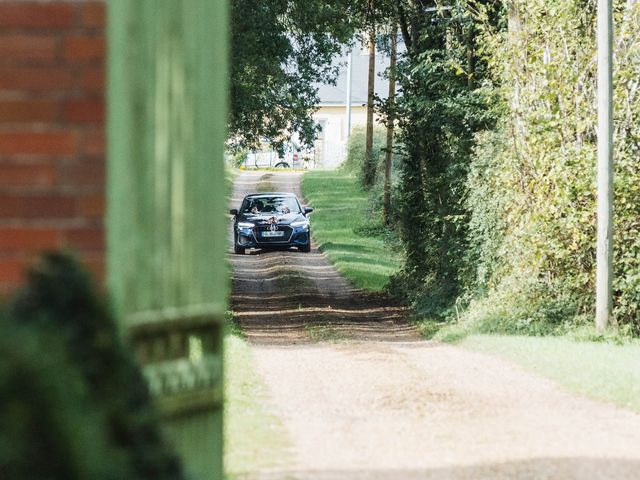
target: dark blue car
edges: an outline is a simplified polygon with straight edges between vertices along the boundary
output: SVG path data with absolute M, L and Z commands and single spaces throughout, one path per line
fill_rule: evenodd
M 269 249 L 279 249 L 295 247 L 302 252 L 310 252 L 311 242 L 310 224 L 308 216 L 314 209 L 302 207 L 296 196 L 290 193 L 272 192 L 252 194 L 245 197 L 239 210 L 233 209 L 229 211 L 234 217 L 234 253 L 239 254 L 244 254 L 246 249 L 250 248 Z

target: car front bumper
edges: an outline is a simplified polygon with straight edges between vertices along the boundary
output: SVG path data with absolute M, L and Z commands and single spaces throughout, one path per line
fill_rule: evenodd
M 284 238 L 262 238 L 260 229 L 237 229 L 237 246 L 244 248 L 273 249 L 295 247 L 303 247 L 309 245 L 310 241 L 310 231 L 295 229 L 288 227 L 291 230 L 286 232 Z

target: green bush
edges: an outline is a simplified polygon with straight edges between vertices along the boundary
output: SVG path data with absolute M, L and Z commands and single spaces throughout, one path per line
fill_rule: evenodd
M 36 329 L 17 324 L 4 315 L 0 320 L 0 477 L 9 479 L 45 479 L 58 480 L 77 479 L 116 480 L 127 477 L 129 471 L 126 467 L 125 458 L 111 446 L 105 416 L 94 407 L 80 369 L 70 361 L 59 336 L 52 330 Z
M 243 166 L 247 160 L 249 152 L 247 149 L 238 149 L 231 152 L 231 166 L 237 168 Z
M 495 114 L 491 89 L 481 83 L 469 82 L 469 75 L 461 74 L 456 66 L 465 64 L 469 55 L 469 36 L 473 34 L 472 24 L 456 17 L 452 19 L 435 19 L 426 26 L 422 36 L 425 40 L 416 46 L 421 51 L 403 59 L 398 65 L 398 77 L 402 93 L 397 104 L 403 157 L 398 192 L 400 231 L 406 254 L 404 267 L 392 280 L 390 289 L 393 294 L 407 299 L 418 313 L 432 317 L 448 317 L 469 282 L 469 266 L 466 255 L 469 248 L 467 238 L 469 215 L 466 199 L 468 193 L 467 182 L 476 132 L 493 127 Z M 482 66 L 477 64 L 476 79 L 481 80 L 483 73 Z
M 392 228 L 384 224 L 383 215 L 384 167 L 386 154 L 386 127 L 377 124 L 374 128 L 374 140 L 373 149 L 374 155 L 377 159 L 377 165 L 375 165 L 375 175 L 373 184 L 366 186 L 364 171 L 365 167 L 365 152 L 366 130 L 364 126 L 358 126 L 354 127 L 349 141 L 347 157 L 340 168 L 347 173 L 356 176 L 361 187 L 367 189 L 369 199 L 367 211 L 367 225 L 375 230 L 378 235 L 383 235 L 390 241 L 394 241 L 397 236 L 394 227 L 399 217 L 399 206 L 398 190 L 400 179 L 399 173 L 402 159 L 397 153 L 402 148 L 399 144 L 398 132 L 395 133 L 392 161 L 391 190 L 391 206 L 390 215 Z
M 471 213 L 469 236 L 469 261 L 474 267 L 476 291 L 487 291 L 489 297 L 472 302 L 468 316 L 483 325 L 492 324 L 507 332 L 525 322 L 532 333 L 553 328 L 566 331 L 594 316 L 596 219 L 595 190 L 596 157 L 595 64 L 595 17 L 593 8 L 586 8 L 582 0 L 553 0 L 543 3 L 518 0 L 513 6 L 521 15 L 521 31 L 509 34 L 497 29 L 486 29 L 482 42 L 491 54 L 488 62 L 507 110 L 498 130 L 478 136 L 469 178 L 467 207 Z M 615 244 L 615 314 L 618 324 L 640 335 L 639 307 L 640 303 L 640 180 L 640 96 L 637 89 L 639 43 L 635 40 L 640 32 L 640 3 L 617 1 L 616 83 Z
M 360 183 L 363 187 L 372 185 L 367 185 L 365 172 L 369 165 L 365 160 L 366 144 L 366 127 L 361 125 L 353 127 L 347 148 L 347 155 L 342 167 L 346 172 L 356 175 Z M 374 178 L 383 170 L 380 166 L 384 164 L 386 141 L 386 128 L 379 125 L 375 125 L 374 130 L 372 155 L 374 162 L 372 166 L 374 171 L 372 178 Z
M 88 275 L 70 256 L 50 252 L 29 273 L 28 285 L 10 306 L 0 324 L 0 471 L 2 478 L 27 479 L 155 479 L 178 480 L 184 478 L 179 460 L 164 441 L 142 373 L 122 343 L 114 322 L 94 292 Z

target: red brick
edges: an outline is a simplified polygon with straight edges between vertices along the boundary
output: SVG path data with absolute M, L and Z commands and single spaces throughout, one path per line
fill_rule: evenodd
M 66 245 L 71 247 L 71 248 L 83 250 L 103 250 L 105 246 L 105 232 L 103 227 L 97 227 L 93 228 L 79 228 L 66 231 L 64 235 Z
M 24 281 L 26 270 L 30 264 L 29 259 L 19 258 L 0 258 L 0 286 L 2 290 L 6 292 L 6 286 L 17 286 Z
M 60 176 L 57 183 L 61 185 L 89 187 L 97 187 L 103 190 L 105 183 L 105 165 L 104 161 L 88 160 L 83 160 L 66 165 L 61 169 Z
M 51 228 L 5 227 L 0 227 L 0 249 L 4 254 L 8 251 L 37 252 L 42 250 L 59 248 L 60 231 Z
M 50 164 L 0 164 L 0 186 L 52 186 L 55 182 L 56 174 L 54 165 Z
M 103 66 L 96 67 L 88 67 L 83 70 L 81 81 L 81 87 L 84 92 L 89 93 L 101 93 L 104 91 L 105 83 L 105 72 Z
M 22 132 L 0 133 L 0 154 L 9 155 L 71 155 L 75 153 L 77 149 L 77 142 L 75 132 L 67 130 L 66 131 L 44 132 Z
M 104 2 L 100 1 L 101 2 L 87 2 L 83 5 L 81 19 L 83 27 L 96 28 L 104 27 L 106 23 L 106 8 Z
M 73 197 L 58 195 L 34 194 L 0 194 L 0 218 L 6 219 L 60 218 L 72 218 L 76 212 L 76 203 Z
M 23 91 L 59 91 L 71 89 L 73 78 L 73 72 L 67 68 L 49 67 L 0 67 L 0 89 L 4 90 Z
M 98 129 L 94 129 L 86 130 L 83 144 L 81 150 L 82 155 L 94 157 L 103 157 L 105 153 L 105 132 L 103 127 Z
M 58 38 L 53 36 L 41 35 L 33 35 L 5 34 L 0 36 L 0 58 L 3 63 L 7 61 L 34 61 L 50 63 L 56 60 L 58 53 Z
M 106 203 L 105 194 L 101 192 L 102 193 L 84 195 L 77 198 L 78 204 L 78 212 L 79 216 L 89 219 L 103 219 L 105 212 L 105 205 Z
M 0 122 L 9 123 L 53 122 L 57 119 L 57 104 L 52 101 L 16 100 L 14 101 L 0 101 Z
M 66 103 L 64 109 L 64 116 L 67 121 L 74 123 L 102 123 L 104 120 L 104 100 L 74 100 Z
M 105 41 L 103 36 L 97 36 L 75 35 L 67 38 L 64 47 L 64 52 L 65 58 L 69 61 L 95 61 L 104 60 L 105 56 Z
M 73 24 L 75 15 L 75 7 L 67 3 L 51 3 L 6 1 L 0 4 L 0 27 L 46 28 L 68 28 Z

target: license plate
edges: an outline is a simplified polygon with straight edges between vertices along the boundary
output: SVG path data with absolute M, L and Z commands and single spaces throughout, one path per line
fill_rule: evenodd
M 262 237 L 283 237 L 285 232 L 283 231 L 266 231 L 262 232 Z

